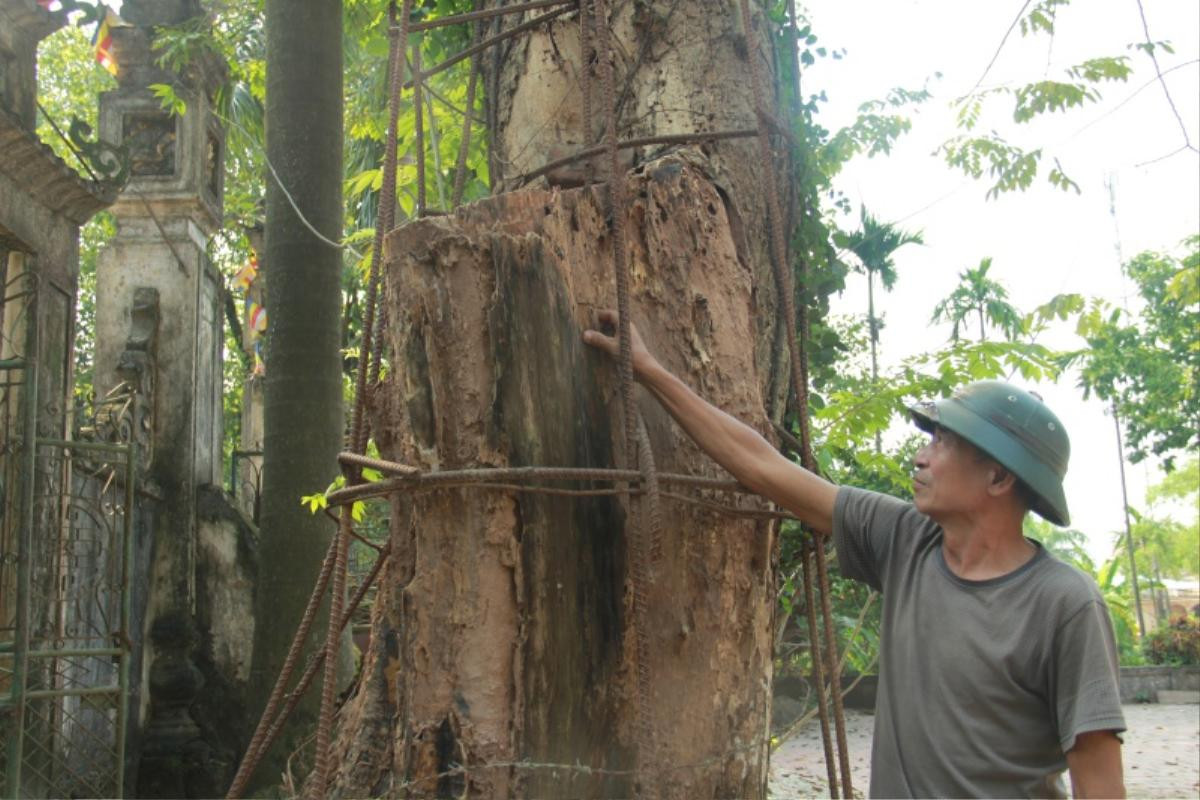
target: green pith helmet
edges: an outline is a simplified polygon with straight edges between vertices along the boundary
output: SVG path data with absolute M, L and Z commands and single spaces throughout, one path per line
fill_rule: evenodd
M 1033 510 L 1051 522 L 1061 526 L 1069 525 L 1069 514 L 1062 485 L 1067 468 L 1070 450 L 1069 438 L 1061 422 L 1037 396 L 1003 381 L 987 380 L 972 383 L 956 391 L 950 398 L 916 405 L 909 409 L 916 426 L 929 433 L 937 425 L 949 430 L 974 445 L 1023 481 L 1037 497 Z

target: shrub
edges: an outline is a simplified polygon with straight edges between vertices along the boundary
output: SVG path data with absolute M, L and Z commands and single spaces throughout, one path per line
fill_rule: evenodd
M 1143 647 L 1147 660 L 1152 664 L 1175 665 L 1200 665 L 1200 618 L 1182 615 L 1173 619 L 1166 625 L 1146 636 Z

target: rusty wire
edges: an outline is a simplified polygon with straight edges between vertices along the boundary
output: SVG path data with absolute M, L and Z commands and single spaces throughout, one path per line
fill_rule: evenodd
M 530 0 L 527 2 L 510 4 L 492 8 L 460 13 L 418 23 L 410 26 L 410 32 L 422 32 L 451 25 L 488 20 L 494 17 L 522 13 L 532 10 L 559 5 L 572 5 L 578 0 Z
M 278 707 L 307 637 L 334 565 L 335 557 L 335 543 L 331 542 L 302 618 L 269 698 L 226 796 L 230 800 L 241 796 L 254 769 L 267 747 L 264 743 L 267 729 L 267 723 Z
M 243 766 L 248 777 L 257 766 L 262 757 L 274 742 L 282 730 L 283 725 L 308 689 L 325 660 L 326 654 L 324 650 L 319 650 L 311 658 L 296 685 L 288 694 L 286 704 L 273 716 L 265 712 L 259 724 L 264 733 L 259 737 L 258 747 L 248 747 L 243 760 Z M 347 626 L 379 574 L 390 554 L 390 544 L 385 544 L 380 551 L 372 568 L 361 584 L 342 615 L 339 625 L 339 634 Z M 239 798 L 243 789 L 235 783 L 226 798 Z M 271 720 L 270 726 L 266 727 L 267 720 Z M 234 794 L 235 787 L 239 790 Z
M 733 130 L 672 134 L 641 137 L 618 141 L 617 147 L 621 150 L 645 146 L 700 143 L 738 138 L 749 138 L 757 135 L 757 129 L 737 129 Z M 561 167 L 580 160 L 605 153 L 606 145 L 598 145 L 589 147 L 547 163 L 516 178 L 517 182 L 525 183 Z
M 591 0 L 578 0 L 578 14 L 580 61 L 579 80 L 581 95 L 581 142 L 584 149 L 591 148 L 593 136 L 592 107 L 592 65 L 594 58 L 592 31 L 592 15 Z M 585 167 L 585 185 L 590 185 L 593 178 L 593 169 L 590 159 Z
M 423 80 L 445 70 L 476 53 L 481 52 L 501 42 L 534 29 L 545 23 L 557 18 L 572 10 L 572 5 L 563 6 L 487 38 L 476 44 L 463 50 L 422 72 L 419 78 Z M 403 89 L 411 89 L 418 76 L 414 76 L 414 80 L 402 84 Z M 516 10 L 516 6 L 504 8 L 507 13 L 511 13 Z
M 806 304 L 802 301 L 800 311 L 800 337 L 796 333 L 797 313 L 783 230 L 784 223 L 767 128 L 773 118 L 768 112 L 765 100 L 765 79 L 755 51 L 748 46 L 746 50 L 758 125 L 758 144 L 767 202 L 770 257 L 784 314 L 792 382 L 800 431 L 801 459 L 803 467 L 813 472 L 818 472 L 812 449 L 808 415 L 807 362 L 808 318 Z M 814 546 L 813 551 L 821 587 L 821 609 L 825 630 L 825 647 L 814 637 L 811 642 L 814 666 L 824 658 L 831 676 L 830 684 L 838 749 L 837 754 L 842 770 L 843 797 L 853 797 L 840 686 L 837 680 L 836 649 L 829 597 L 830 591 L 823 547 Z M 747 41 L 752 41 L 752 26 L 748 0 L 739 0 L 743 31 Z M 828 719 L 822 714 L 822 737 L 828 746 Z M 809 603 L 810 633 L 815 632 L 815 608 Z M 832 777 L 831 752 L 827 745 L 825 753 Z M 831 796 L 837 797 L 836 781 L 830 780 Z M 823 708 L 823 698 L 819 692 L 819 705 Z M 820 693 L 823 681 L 818 680 Z
M 366 376 L 379 369 L 370 364 L 370 354 L 376 352 L 374 316 L 382 257 L 382 236 L 394 223 L 396 152 L 400 91 L 411 6 L 411 0 L 403 0 L 399 29 L 392 38 L 392 26 L 389 26 L 389 126 L 385 158 L 384 177 L 376 223 L 376 248 L 373 252 L 368 294 L 368 304 L 372 319 L 364 321 L 359 368 L 357 377 L 350 440 L 352 450 L 365 451 L 367 436 L 365 418 Z M 339 624 L 344 606 L 348 548 L 353 519 L 352 506 L 343 506 L 333 547 L 335 555 L 325 645 L 324 672 L 316 738 L 315 765 L 308 784 L 309 796 L 317 800 L 324 797 L 334 769 L 331 747 L 336 689 L 337 655 L 341 634 Z M 417 79 L 416 108 L 417 112 L 418 186 L 418 212 L 424 209 L 424 183 L 421 129 L 421 98 Z M 361 479 L 359 471 L 352 471 L 346 482 L 352 486 Z M 420 75 L 419 44 L 415 56 L 414 75 Z M 395 22 L 396 4 L 393 0 L 388 11 Z
M 802 543 L 801 552 L 807 619 L 814 682 L 817 693 L 816 698 L 830 794 L 833 799 L 839 796 L 837 771 L 834 759 L 830 757 L 834 751 L 831 736 L 829 712 L 826 695 L 825 667 L 821 657 L 820 638 L 816 616 L 817 602 L 815 598 L 812 561 L 814 557 L 813 551 L 821 548 L 812 546 L 812 539 L 807 539 Z
M 421 42 L 419 41 L 414 45 L 412 58 L 413 64 L 412 71 L 413 103 L 415 111 L 415 125 L 414 142 L 416 155 L 417 189 L 415 217 L 421 217 L 425 215 L 426 207 L 424 125 L 424 118 L 422 85 L 424 81 L 421 66 Z
M 633 395 L 632 340 L 629 295 L 629 274 L 625 235 L 626 200 L 624 171 L 619 163 L 615 87 L 615 61 L 607 0 L 594 0 L 594 17 L 600 84 L 605 125 L 604 140 L 607 157 L 607 184 L 611 234 L 610 241 L 617 293 L 618 318 L 619 372 L 625 434 L 625 458 L 630 465 L 638 464 L 637 410 Z M 648 599 L 650 555 L 642 512 L 644 505 L 633 511 L 629 540 L 631 553 L 630 568 L 632 583 L 635 651 L 637 763 L 642 797 L 654 797 L 658 794 L 656 781 L 648 769 L 654 761 L 657 739 L 651 699 L 652 688 L 649 667 Z M 653 460 L 640 463 L 642 473 L 648 476 L 654 471 Z M 656 482 L 647 476 L 647 483 Z
M 455 168 L 453 185 L 450 204 L 451 208 L 457 207 L 461 202 L 465 183 L 466 165 L 472 134 L 473 113 L 480 70 L 480 53 L 476 53 L 471 56 L 467 94 L 465 102 L 463 123 Z M 478 44 L 483 38 L 483 24 L 475 21 L 474 26 L 473 44 Z

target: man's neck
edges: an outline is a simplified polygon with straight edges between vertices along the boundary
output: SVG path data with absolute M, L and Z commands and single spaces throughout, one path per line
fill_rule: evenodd
M 1005 575 L 1021 567 L 1036 555 L 1036 547 L 1024 537 L 1019 520 L 981 520 L 964 519 L 946 522 L 943 526 L 943 553 L 947 566 L 956 576 L 968 580 L 985 580 Z

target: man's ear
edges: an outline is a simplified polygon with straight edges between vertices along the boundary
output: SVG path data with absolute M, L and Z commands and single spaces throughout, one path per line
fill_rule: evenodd
M 997 463 L 993 462 L 988 488 L 989 494 L 994 496 L 998 496 L 1008 491 L 1016 492 L 1016 478 L 1014 474 L 1006 468 Z

